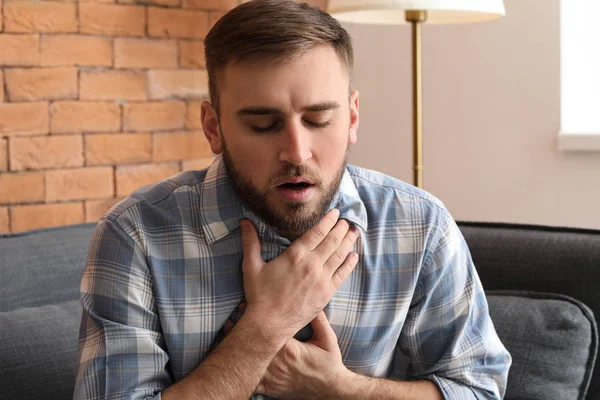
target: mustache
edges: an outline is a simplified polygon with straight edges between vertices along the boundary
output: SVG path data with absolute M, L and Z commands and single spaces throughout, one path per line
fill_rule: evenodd
M 317 186 L 321 186 L 322 181 L 319 175 L 312 171 L 307 167 L 303 165 L 300 166 L 296 165 L 288 164 L 279 172 L 271 177 L 270 182 L 271 186 L 274 186 L 274 183 L 280 179 L 290 177 L 297 177 L 302 176 L 310 179 Z

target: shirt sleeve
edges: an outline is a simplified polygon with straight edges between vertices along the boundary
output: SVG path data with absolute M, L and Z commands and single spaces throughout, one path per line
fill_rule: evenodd
M 138 243 L 113 221 L 104 219 L 99 222 L 91 242 L 87 263 L 81 282 L 81 299 L 83 310 L 79 336 L 78 365 L 76 384 L 73 399 L 160 399 L 160 392 L 170 385 L 172 380 L 166 368 L 168 358 L 160 326 L 150 273 L 144 253 Z
M 454 220 L 445 212 L 436 238 L 432 242 L 433 248 L 425 252 L 423 264 L 411 306 L 399 340 L 400 350 L 410 358 L 408 376 L 415 379 L 428 379 L 437 384 L 446 399 L 502 399 L 505 393 L 508 371 L 511 364 L 511 356 L 501 342 L 490 318 L 486 298 L 466 243 Z

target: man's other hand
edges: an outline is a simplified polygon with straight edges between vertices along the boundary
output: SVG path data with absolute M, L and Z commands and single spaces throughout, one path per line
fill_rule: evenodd
M 311 323 L 314 333 L 313 339 L 303 343 L 295 339 L 289 340 L 272 361 L 255 392 L 281 399 L 330 398 L 335 396 L 336 386 L 341 384 L 353 374 L 343 365 L 341 353 L 338 345 L 336 336 L 322 310 Z
M 241 220 L 243 251 L 243 263 L 244 287 L 247 303 L 246 318 L 251 318 L 258 323 L 270 327 L 271 331 L 291 338 L 294 334 L 317 316 L 330 300 L 335 292 L 348 277 L 358 262 L 358 255 L 354 252 L 350 252 L 358 236 L 356 228 L 350 226 L 348 222 L 339 218 L 339 210 L 333 209 L 314 227 L 297 240 L 279 256 L 267 263 L 262 258 L 259 237 L 253 224 L 247 220 Z

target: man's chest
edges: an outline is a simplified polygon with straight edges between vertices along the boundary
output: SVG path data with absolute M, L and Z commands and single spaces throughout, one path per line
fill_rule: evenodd
M 243 277 L 241 270 L 242 258 L 239 252 L 205 251 L 206 258 L 199 249 L 197 257 L 186 257 L 152 265 L 155 282 L 155 294 L 166 350 L 169 355 L 169 369 L 174 379 L 179 380 L 188 374 L 209 354 L 225 323 L 244 298 Z M 414 268 L 410 265 L 402 266 L 400 258 L 369 253 L 368 249 L 359 248 L 360 261 L 352 274 L 334 295 L 324 311 L 337 337 L 344 363 L 350 370 L 363 375 L 383 377 L 389 375 L 397 344 L 410 304 L 415 285 Z M 270 260 L 281 253 L 282 249 L 267 247 L 262 257 Z

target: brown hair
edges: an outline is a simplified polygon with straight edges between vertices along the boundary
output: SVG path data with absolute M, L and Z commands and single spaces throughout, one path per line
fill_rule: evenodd
M 351 38 L 345 29 L 329 14 L 311 5 L 290 0 L 252 0 L 236 7 L 219 19 L 205 38 L 205 56 L 208 75 L 210 99 L 218 115 L 220 115 L 217 87 L 217 74 L 229 64 L 260 59 L 277 63 L 293 59 L 320 45 L 331 45 L 336 52 L 340 61 L 347 69 L 350 77 L 353 66 L 353 52 Z

